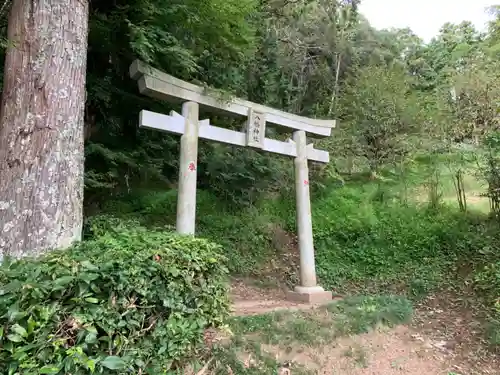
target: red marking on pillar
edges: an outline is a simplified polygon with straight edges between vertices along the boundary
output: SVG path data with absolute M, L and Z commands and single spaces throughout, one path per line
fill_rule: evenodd
M 304 180 L 304 185 L 309 185 L 309 181 L 308 180 Z
M 194 162 L 190 162 L 192 163 L 189 163 L 188 169 L 191 171 L 195 171 L 196 169 L 195 163 Z

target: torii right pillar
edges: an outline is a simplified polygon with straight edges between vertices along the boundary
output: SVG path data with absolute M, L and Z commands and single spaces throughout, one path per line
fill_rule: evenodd
M 309 185 L 309 177 L 307 151 L 307 140 L 305 131 L 300 130 L 293 133 L 293 139 L 297 148 L 297 156 L 294 161 L 295 178 L 297 227 L 300 256 L 300 285 L 295 287 L 293 291 L 288 292 L 288 299 L 299 302 L 316 304 L 325 303 L 332 300 L 332 291 L 326 291 L 321 287 L 317 285 L 315 263 L 310 196 Z

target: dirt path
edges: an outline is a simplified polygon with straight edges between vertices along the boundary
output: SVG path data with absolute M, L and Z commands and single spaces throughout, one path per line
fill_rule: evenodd
M 500 374 L 500 368 L 496 357 L 490 353 L 486 354 L 479 343 L 473 345 L 475 323 L 470 315 L 456 309 L 446 314 L 437 306 L 435 297 L 429 297 L 429 300 L 417 306 L 412 323 L 391 328 L 381 326 L 367 333 L 339 338 L 318 346 L 297 343 L 293 345 L 262 345 L 260 350 L 284 365 L 280 369 L 282 375 L 293 374 L 291 364 L 303 367 L 308 374 L 381 375 L 401 374 L 414 375 L 479 375 Z M 249 285 L 248 281 L 233 281 L 231 293 L 234 306 L 233 314 L 237 316 L 250 316 L 264 314 L 278 310 L 293 311 L 306 311 L 317 318 L 322 313 L 317 306 L 293 303 L 286 300 L 284 291 L 277 289 L 264 289 Z M 259 367 L 258 361 L 251 359 L 252 355 L 241 354 L 241 361 L 248 367 Z M 466 340 L 463 335 L 469 335 L 470 339 Z
M 306 310 L 315 308 L 315 305 L 298 303 L 292 302 L 286 299 L 284 290 L 274 289 L 270 288 L 264 289 L 249 285 L 249 281 L 238 280 L 234 280 L 231 285 L 231 289 L 230 293 L 233 306 L 233 316 L 243 316 L 264 314 L 280 310 Z
M 277 347 L 263 348 L 271 354 L 277 357 L 279 361 L 293 362 L 313 371 L 317 374 L 340 375 L 385 375 L 400 374 L 417 375 L 448 374 L 453 368 L 446 356 L 436 351 L 433 347 L 414 340 L 412 332 L 409 328 L 402 326 L 388 330 L 378 330 L 368 333 L 340 339 L 329 345 L 324 345 L 319 348 L 297 347 L 290 351 L 284 351 Z

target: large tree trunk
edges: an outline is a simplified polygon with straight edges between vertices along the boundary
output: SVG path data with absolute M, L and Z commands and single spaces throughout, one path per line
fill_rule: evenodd
M 67 247 L 81 238 L 82 223 L 84 150 L 83 138 L 88 21 L 88 0 L 13 0 L 9 20 L 8 35 L 10 42 L 6 57 L 0 128 L 0 258 L 7 256 L 19 257 L 37 255 L 53 249 Z

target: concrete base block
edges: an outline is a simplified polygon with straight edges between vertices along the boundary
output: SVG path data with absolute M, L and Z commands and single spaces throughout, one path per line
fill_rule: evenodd
M 302 303 L 316 304 L 320 304 L 332 302 L 333 296 L 331 291 L 326 291 L 320 287 L 302 287 L 298 286 L 292 291 L 287 291 L 287 299 L 291 301 Z

